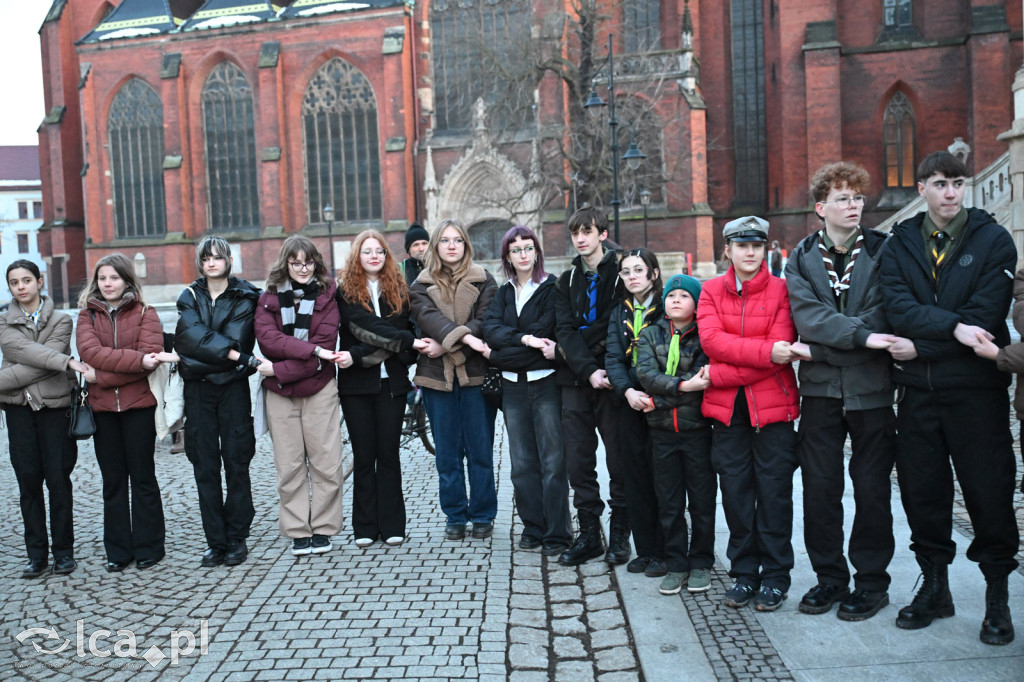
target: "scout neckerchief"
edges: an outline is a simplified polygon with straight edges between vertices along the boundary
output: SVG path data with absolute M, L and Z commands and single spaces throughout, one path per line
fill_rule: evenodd
M 632 356 L 632 365 L 636 364 L 638 351 L 637 346 L 637 341 L 642 330 L 651 324 L 651 320 L 647 319 L 654 308 L 654 299 L 652 295 L 649 298 L 650 303 L 646 306 L 638 304 L 634 305 L 630 296 L 625 302 L 627 309 L 632 315 L 632 320 L 626 319 L 626 326 L 630 333 L 629 343 L 626 350 L 626 354 Z
M 681 335 L 680 331 L 674 327 L 674 323 L 670 320 L 670 330 L 671 338 L 669 346 L 666 368 L 666 374 L 669 376 L 674 376 L 680 359 L 680 347 Z
M 824 242 L 826 234 L 824 227 L 820 232 L 818 245 L 829 279 L 829 285 L 833 290 L 834 294 L 839 298 L 849 287 L 855 261 L 860 252 L 863 242 L 863 232 L 859 229 L 853 247 L 849 253 L 849 258 L 841 278 L 837 273 L 830 251 Z M 846 247 L 840 245 L 834 245 L 837 251 Z

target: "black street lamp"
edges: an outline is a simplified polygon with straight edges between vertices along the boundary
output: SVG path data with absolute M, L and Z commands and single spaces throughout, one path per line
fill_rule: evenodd
M 328 246 L 330 253 L 331 275 L 332 279 L 337 277 L 336 273 L 334 249 L 333 238 L 333 228 L 334 210 L 330 202 L 322 208 L 322 218 L 328 222 L 328 231 L 329 241 Z
M 645 188 L 639 194 L 641 203 L 643 207 L 643 242 L 645 249 L 648 245 L 648 208 L 651 198 L 651 192 Z
M 620 241 L 620 228 L 619 211 L 620 201 L 618 191 L 618 150 L 617 133 L 618 121 L 615 115 L 614 65 L 613 44 L 613 35 L 609 34 L 608 39 L 608 86 L 609 102 L 605 102 L 597 93 L 592 84 L 591 91 L 587 100 L 583 105 L 586 110 L 595 116 L 602 107 L 609 106 L 609 122 L 611 143 L 613 188 L 611 204 L 613 208 L 614 240 L 618 245 Z M 646 156 L 640 150 L 632 138 L 626 154 L 622 158 L 627 164 L 631 170 L 635 170 Z

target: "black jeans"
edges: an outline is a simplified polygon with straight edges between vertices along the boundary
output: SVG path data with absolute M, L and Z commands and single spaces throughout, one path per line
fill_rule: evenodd
M 967 558 L 978 563 L 986 579 L 1000 579 L 1017 568 L 1016 554 L 1020 539 L 1013 507 L 1016 472 L 1009 421 L 1009 399 L 1006 389 L 953 389 L 932 391 L 907 387 L 898 410 L 898 446 L 896 465 L 903 504 L 911 531 L 911 551 L 940 565 L 951 563 L 955 555 L 955 544 L 952 539 L 953 467 L 976 535 L 967 550 Z
M 97 461 L 102 475 L 104 511 L 104 544 L 107 560 L 126 564 L 132 560 L 158 560 L 164 556 L 165 526 L 160 490 L 156 479 L 154 456 L 156 432 L 154 418 L 156 407 L 129 409 L 123 412 L 95 412 L 97 428 L 94 438 Z
M 849 544 L 849 559 L 856 570 L 854 581 L 856 588 L 872 591 L 885 591 L 891 583 L 887 568 L 894 554 L 893 520 L 891 508 L 891 476 L 896 454 L 896 436 L 895 415 L 891 407 L 844 412 L 842 399 L 808 396 L 803 398 L 798 436 L 797 455 L 802 474 L 805 546 L 819 583 L 848 586 L 851 572 L 844 553 L 843 504 L 846 434 L 850 434 L 852 445 L 849 472 L 853 484 L 855 513 Z
M 49 495 L 52 552 L 55 559 L 73 556 L 74 537 L 73 522 L 73 501 L 71 475 L 77 461 L 77 444 L 67 436 L 69 419 L 66 408 L 44 408 L 34 412 L 29 406 L 5 406 L 10 458 L 19 486 L 20 504 L 24 522 L 24 538 L 29 559 L 46 559 L 51 551 L 48 541 L 43 487 L 44 482 Z
M 353 455 L 353 499 L 352 522 L 354 537 L 374 539 L 378 537 L 386 538 L 406 535 L 406 509 L 403 495 L 400 456 L 401 432 L 406 405 L 405 394 L 391 396 L 388 381 L 384 380 L 380 391 L 372 395 L 341 395 L 341 404 L 352 445 Z
M 596 454 L 599 440 L 594 429 L 599 430 L 605 447 L 606 461 L 609 477 L 610 498 L 609 505 L 614 508 L 625 509 L 626 503 L 618 443 L 618 426 L 617 409 L 621 400 L 610 390 L 597 390 L 587 384 L 579 387 L 563 386 L 561 418 L 569 481 L 574 493 L 573 502 L 576 509 L 600 516 L 604 509 L 598 480 Z
M 787 592 L 790 585 L 794 556 L 791 539 L 793 516 L 793 475 L 797 465 L 795 450 L 796 435 L 791 422 L 769 424 L 758 429 L 751 426 L 745 402 L 740 399 L 729 426 L 717 421 L 713 421 L 712 463 L 719 476 L 723 507 L 730 532 L 727 555 L 731 562 L 729 574 L 734 580 L 756 588 L 762 584 Z
M 228 541 L 247 539 L 255 513 L 252 497 L 249 466 L 256 450 L 248 380 L 239 380 L 226 385 L 219 385 L 204 381 L 185 381 L 184 389 L 186 425 L 185 430 L 186 454 L 193 465 L 200 505 L 200 512 L 208 547 L 227 549 Z M 222 462 L 227 494 L 221 488 L 221 472 Z
M 674 432 L 652 429 L 650 433 L 653 446 L 653 474 L 660 512 L 660 523 L 664 538 L 666 563 L 670 572 L 686 572 L 696 569 L 710 569 L 714 563 L 716 501 L 718 487 L 716 475 L 711 463 L 711 428 Z M 687 528 L 686 514 L 688 507 L 692 529 Z M 692 530 L 692 536 L 688 538 L 688 530 Z
M 665 555 L 665 539 L 659 519 L 660 500 L 655 490 L 650 432 L 643 412 L 632 409 L 627 402 L 623 401 L 618 405 L 618 450 L 622 461 L 621 469 L 634 547 L 638 556 L 662 559 Z
M 523 536 L 551 543 L 570 543 L 572 536 L 568 497 L 569 488 L 560 419 L 561 392 L 553 374 L 537 380 L 527 382 L 523 375 L 515 382 L 503 380 L 503 409 L 508 438 L 512 479 L 517 512 L 524 526 Z

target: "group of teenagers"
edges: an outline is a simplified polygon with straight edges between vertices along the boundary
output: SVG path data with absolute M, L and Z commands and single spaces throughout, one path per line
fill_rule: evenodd
M 939 151 L 922 160 L 916 178 L 928 209 L 885 233 L 860 226 L 870 176 L 855 163 L 832 163 L 815 173 L 810 191 L 821 226 L 790 251 L 783 280 L 766 262 L 769 223 L 752 215 L 724 225 L 728 271 L 704 283 L 683 273 L 666 278 L 650 249 L 620 250 L 608 241 L 608 218 L 597 208 L 580 208 L 567 222 L 577 256 L 559 277 L 545 271 L 541 239 L 527 226 L 512 227 L 500 242 L 502 285 L 477 262 L 465 227 L 444 219 L 429 232 L 416 223 L 405 234 L 406 259 L 399 263 L 380 232 L 365 230 L 353 240 L 347 263 L 335 279 L 310 238 L 287 237 L 262 291 L 231 274 L 231 246 L 219 236 L 204 237 L 196 246 L 197 279 L 179 295 L 176 332 L 166 342 L 156 312 L 145 304 L 131 261 L 118 253 L 99 260 L 79 303 L 75 359 L 71 354 L 72 318 L 54 309 L 35 263 L 17 260 L 6 270 L 12 305 L 0 319 L 0 392 L 25 523 L 26 579 L 43 574 L 52 550 L 55 574 L 74 571 L 71 479 L 77 448 L 67 434 L 71 382 L 81 373 L 96 417 L 95 450 L 103 481 L 104 539 L 108 571 L 151 567 L 164 557 L 164 518 L 154 464 L 154 414 L 159 407 L 147 375 L 162 363 L 175 363 L 184 384 L 185 452 L 193 466 L 207 546 L 201 567 L 242 564 L 254 510 L 248 471 L 262 424 L 270 432 L 277 476 L 280 530 L 297 556 L 327 552 L 342 530 L 341 409 L 350 434 L 353 457 L 352 536 L 357 547 L 401 544 L 407 535 L 399 440 L 407 399 L 418 386 L 431 424 L 446 541 L 490 537 L 497 511 L 493 459 L 497 393 L 506 426 L 516 507 L 523 529 L 517 545 L 573 566 L 598 558 L 660 580 L 660 593 L 703 592 L 711 587 L 718 488 L 728 526 L 729 606 L 775 611 L 788 596 L 792 568 L 793 474 L 802 469 L 805 545 L 818 582 L 800 599 L 800 612 L 867 620 L 888 605 L 889 566 L 894 550 L 890 476 L 895 467 L 923 581 L 915 597 L 897 616 L 896 625 L 913 630 L 955 613 L 946 570 L 956 554 L 951 532 L 954 468 L 975 533 L 966 556 L 980 565 L 988 585 L 981 641 L 1003 645 L 1014 639 L 1007 589 L 1020 539 L 1012 505 L 1016 481 L 1009 421 L 1009 371 L 1024 371 L 1024 344 L 1011 344 L 1005 320 L 1014 291 L 1015 247 L 1008 233 L 983 211 L 962 206 L 967 170 L 959 158 Z M 843 532 L 844 445 L 848 435 L 856 512 L 847 550 Z M 598 432 L 603 442 L 609 479 L 609 531 L 606 545 L 600 520 L 605 508 L 598 479 Z M 254 423 L 248 378 L 261 377 Z M 51 546 L 47 540 L 43 482 L 49 491 Z M 1016 276 L 1017 298 L 1024 298 L 1024 270 Z M 569 490 L 579 523 L 573 534 Z M 1013 314 L 1024 327 L 1024 303 Z

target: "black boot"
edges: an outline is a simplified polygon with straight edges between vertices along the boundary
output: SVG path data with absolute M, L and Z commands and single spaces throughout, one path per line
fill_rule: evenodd
M 611 513 L 608 550 L 604 560 L 610 565 L 618 565 L 626 563 L 629 559 L 631 554 L 630 537 L 631 529 L 627 510 L 623 508 L 612 508 Z
M 948 584 L 948 564 L 935 564 L 929 559 L 918 556 L 918 562 L 922 570 L 922 584 L 911 604 L 900 610 L 896 622 L 897 626 L 904 629 L 918 629 L 926 627 L 936 618 L 946 618 L 954 616 L 955 610 Z
M 589 512 L 581 510 L 578 515 L 580 531 L 571 547 L 559 557 L 558 563 L 567 566 L 577 566 L 602 555 L 605 550 L 601 532 L 599 517 Z
M 1012 642 L 1014 638 L 1014 631 L 1008 604 L 1008 584 L 1007 577 L 988 581 L 986 592 L 986 611 L 980 634 L 980 638 L 983 643 L 995 645 L 1003 645 Z

